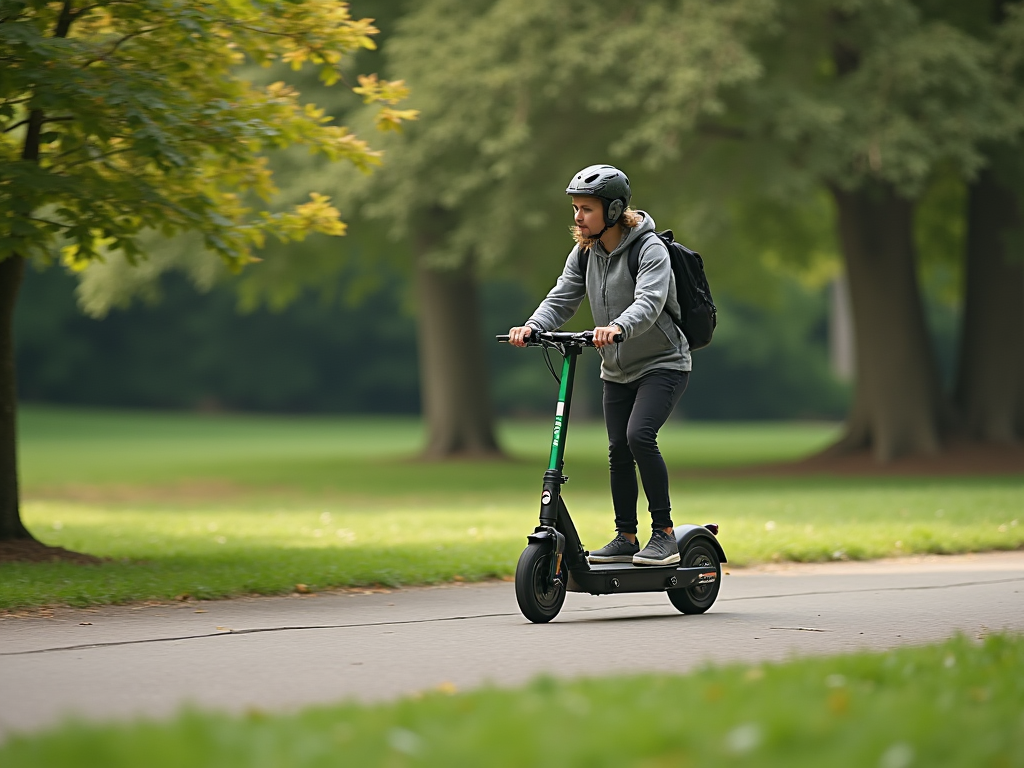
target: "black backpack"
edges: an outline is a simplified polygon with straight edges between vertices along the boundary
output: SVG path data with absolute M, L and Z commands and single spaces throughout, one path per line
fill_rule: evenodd
M 677 298 L 682 317 L 673 319 L 686 337 L 691 350 L 697 350 L 710 344 L 717 322 L 717 312 L 711 293 L 700 254 L 675 241 L 672 230 L 666 230 L 656 234 L 667 247 L 676 282 Z M 631 246 L 627 255 L 629 272 L 635 282 L 638 274 L 640 252 L 645 238 L 638 238 Z M 590 253 L 590 249 L 583 249 L 579 255 L 581 271 L 585 276 Z

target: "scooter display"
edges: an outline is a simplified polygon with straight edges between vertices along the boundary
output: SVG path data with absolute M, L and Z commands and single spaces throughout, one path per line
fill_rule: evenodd
M 717 538 L 719 525 L 676 525 L 673 530 L 681 557 L 678 563 L 665 566 L 639 566 L 628 563 L 591 564 L 563 499 L 562 486 L 569 480 L 562 472 L 577 359 L 585 347 L 594 347 L 593 332 L 533 332 L 527 340 L 528 345 L 557 351 L 562 357 L 558 398 L 552 435 L 549 464 L 544 474 L 540 503 L 539 525 L 527 536 L 528 544 L 518 561 L 515 577 L 516 596 L 521 612 L 533 623 L 546 623 L 555 618 L 561 609 L 567 591 L 588 593 L 595 595 L 666 591 L 673 606 L 685 614 L 702 614 L 714 604 L 720 589 L 723 563 L 728 560 Z M 507 342 L 509 335 L 498 335 L 497 340 Z M 549 368 L 554 372 L 554 366 L 548 361 Z

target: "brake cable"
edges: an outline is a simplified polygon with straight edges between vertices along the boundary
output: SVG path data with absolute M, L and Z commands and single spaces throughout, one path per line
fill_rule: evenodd
M 559 385 L 560 386 L 561 382 L 560 378 L 555 371 L 552 361 L 550 360 L 549 351 L 551 347 L 546 343 L 544 346 L 544 356 L 546 365 L 552 376 Z

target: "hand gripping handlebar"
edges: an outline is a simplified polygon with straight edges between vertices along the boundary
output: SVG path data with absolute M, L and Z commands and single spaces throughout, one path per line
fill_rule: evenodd
M 580 332 L 547 332 L 533 330 L 527 340 L 527 345 L 542 346 L 546 343 L 551 344 L 563 344 L 594 347 L 594 335 L 592 330 Z M 508 334 L 496 335 L 498 342 L 508 342 L 510 338 Z M 614 338 L 614 343 L 621 343 L 623 339 L 622 334 L 617 334 Z

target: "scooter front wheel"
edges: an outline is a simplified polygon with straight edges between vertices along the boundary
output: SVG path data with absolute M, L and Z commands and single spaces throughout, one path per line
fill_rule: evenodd
M 535 623 L 547 623 L 559 613 L 565 598 L 565 567 L 563 563 L 554 581 L 551 577 L 552 565 L 551 557 L 556 557 L 548 544 L 531 544 L 522 552 L 517 565 L 515 583 L 517 600 L 521 611 L 528 620 Z

